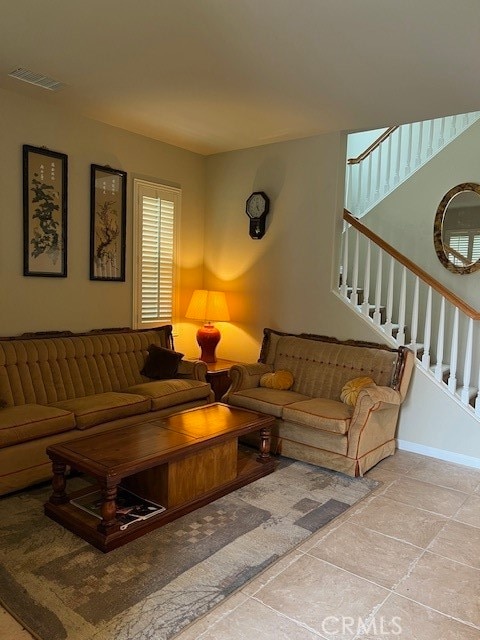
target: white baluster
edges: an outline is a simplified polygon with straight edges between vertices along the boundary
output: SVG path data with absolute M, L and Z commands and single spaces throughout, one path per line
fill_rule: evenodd
M 364 282 L 363 301 L 361 307 L 361 311 L 365 316 L 370 317 L 370 307 L 369 303 L 370 289 L 370 282 L 371 260 L 371 241 L 367 239 L 367 250 L 365 264 Z
M 395 258 L 391 257 L 390 264 L 387 294 L 386 317 L 386 322 L 384 326 L 384 331 L 392 337 L 393 324 L 392 322 L 393 302 L 394 275 L 394 259 Z
M 359 234 L 355 229 L 355 244 L 354 261 L 353 268 L 352 287 L 352 291 L 350 301 L 354 306 L 358 306 L 358 279 L 359 257 Z
M 356 207 L 357 207 L 355 212 L 353 212 L 360 216 L 363 212 L 362 193 L 362 164 L 361 162 L 358 166 L 358 175 L 357 198 L 357 202 Z
M 434 375 L 437 380 L 442 381 L 443 379 L 443 365 L 444 343 L 445 319 L 445 299 L 442 295 L 441 302 L 438 330 L 437 343 L 437 352 L 436 356 L 437 358 Z
M 413 141 L 413 124 L 408 124 L 408 135 L 407 158 L 407 163 L 405 169 L 405 177 L 409 176 L 411 172 L 412 149 Z
M 465 130 L 468 126 L 469 122 L 469 115 L 467 112 L 463 117 L 463 127 Z
M 402 127 L 399 127 L 396 131 L 398 140 L 397 141 L 397 148 L 396 167 L 394 177 L 394 186 L 398 185 L 400 180 L 400 169 L 401 155 L 402 133 Z
M 440 149 L 444 146 L 445 142 L 444 138 L 445 130 L 446 118 L 444 117 L 442 118 L 441 119 L 441 123 L 440 134 L 438 142 L 438 148 Z
M 455 307 L 454 314 L 454 319 L 452 333 L 452 337 L 450 359 L 450 374 L 448 380 L 448 387 L 451 393 L 455 393 L 457 385 L 456 372 L 457 368 L 458 350 L 458 333 L 459 315 L 459 311 L 457 307 Z
M 376 325 L 380 326 L 381 322 L 381 309 L 380 311 L 381 304 L 382 282 L 382 251 L 379 247 L 378 253 L 377 270 L 376 278 L 375 301 L 375 310 L 373 316 L 373 320 Z
M 412 307 L 411 334 L 411 340 L 409 346 L 414 352 L 416 354 L 418 349 L 417 340 L 418 324 L 419 302 L 419 280 L 418 275 L 415 279 L 414 292 Z
M 468 324 L 468 329 L 465 350 L 464 372 L 463 379 L 463 386 L 461 392 L 461 399 L 464 404 L 469 405 L 470 397 L 470 386 L 472 362 L 473 340 L 473 319 L 469 317 Z
M 434 125 L 434 121 L 430 119 L 429 132 L 429 138 L 427 150 L 427 157 L 428 157 L 432 156 L 433 152 L 433 141 Z
M 430 354 L 431 332 L 431 325 L 432 303 L 432 290 L 430 286 L 428 288 L 426 309 L 424 329 L 424 351 L 422 357 L 422 365 L 425 370 L 428 370 L 430 366 Z
M 342 276 L 342 280 L 340 290 L 342 296 L 347 298 L 348 292 L 348 253 L 349 249 L 348 246 L 349 228 L 350 227 L 346 226 L 343 232 L 343 255 Z
M 405 345 L 405 323 L 406 301 L 406 267 L 403 267 L 402 272 L 399 306 L 399 320 L 398 322 L 399 326 L 397 335 L 396 340 L 401 345 Z
M 423 121 L 419 123 L 418 145 L 417 148 L 417 154 L 415 162 L 416 167 L 420 167 L 422 158 L 423 138 Z
M 456 130 L 456 122 L 457 116 L 455 115 L 451 117 L 451 123 L 450 134 L 450 138 L 453 139 L 456 135 L 457 131 Z

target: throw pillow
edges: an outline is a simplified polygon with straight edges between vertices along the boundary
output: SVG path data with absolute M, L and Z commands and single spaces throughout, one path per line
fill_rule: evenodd
M 358 377 L 347 382 L 342 389 L 340 396 L 341 401 L 348 405 L 355 406 L 358 396 L 359 392 L 364 388 L 370 386 L 375 385 L 374 381 L 369 377 Z
M 260 386 L 279 390 L 287 390 L 291 388 L 293 384 L 294 380 L 293 374 L 289 371 L 285 370 L 277 370 L 279 371 L 263 374 L 260 379 Z
M 152 344 L 148 348 L 148 354 L 143 368 L 141 374 L 153 379 L 165 379 L 174 378 L 177 372 L 178 366 L 184 354 Z

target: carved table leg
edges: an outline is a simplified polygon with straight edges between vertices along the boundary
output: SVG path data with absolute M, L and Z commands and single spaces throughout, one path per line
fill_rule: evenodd
M 270 462 L 270 455 L 271 433 L 270 428 L 265 427 L 260 430 L 260 454 L 257 460 L 262 463 Z
M 118 523 L 116 517 L 116 507 L 117 485 L 112 486 L 102 485 L 101 487 L 102 497 L 102 504 L 101 508 L 102 520 L 98 526 L 98 530 L 103 533 L 106 534 L 114 532 L 118 527 Z
M 53 470 L 52 487 L 53 491 L 49 498 L 49 502 L 56 505 L 63 504 L 68 502 L 68 497 L 65 490 L 66 488 L 66 464 L 60 462 L 52 461 L 52 472 Z

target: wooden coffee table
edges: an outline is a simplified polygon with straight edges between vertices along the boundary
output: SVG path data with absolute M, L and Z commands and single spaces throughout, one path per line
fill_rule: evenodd
M 270 456 L 270 429 L 274 422 L 274 417 L 217 403 L 141 423 L 47 447 L 47 453 L 52 460 L 53 476 L 53 492 L 44 508 L 47 515 L 100 550 L 107 552 L 257 479 L 274 471 L 275 461 Z M 117 489 L 121 482 L 121 487 L 165 507 L 164 511 L 144 520 L 136 522 L 121 530 L 117 516 Z M 101 494 L 100 518 L 71 503 L 93 491 L 91 486 L 71 494 L 66 493 L 66 465 L 96 478 Z M 238 437 L 254 431 L 260 431 L 260 452 L 238 451 Z

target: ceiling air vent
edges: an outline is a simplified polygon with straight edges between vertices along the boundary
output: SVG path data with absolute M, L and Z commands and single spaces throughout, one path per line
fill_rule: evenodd
M 47 76 L 22 68 L 17 68 L 8 74 L 10 77 L 32 84 L 51 91 L 58 91 L 64 88 L 66 85 Z

